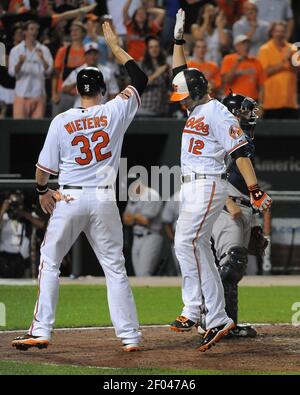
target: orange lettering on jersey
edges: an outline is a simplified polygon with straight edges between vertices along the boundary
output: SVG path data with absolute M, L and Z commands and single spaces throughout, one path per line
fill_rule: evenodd
M 102 117 L 86 118 L 80 119 L 73 122 L 72 121 L 65 125 L 64 126 L 64 127 L 69 134 L 73 134 L 74 132 L 83 130 L 84 129 L 92 129 L 102 127 L 106 127 L 108 123 L 107 118 L 107 116 L 100 116 Z
M 88 129 L 90 129 L 94 128 L 94 119 L 92 118 L 88 118 L 87 121 L 87 125 Z
M 192 129 L 190 132 L 190 133 L 194 133 L 193 132 L 192 130 L 196 130 L 195 134 L 201 135 L 204 136 L 208 136 L 209 134 L 209 125 L 204 122 L 205 117 L 201 117 L 197 119 L 194 117 L 188 119 L 185 126 L 186 126 L 186 128 Z M 184 129 L 185 133 L 187 132 L 187 129 Z
M 83 128 L 86 129 L 87 129 L 87 119 L 85 118 L 82 119 L 83 124 Z
M 73 121 L 69 123 L 71 124 L 74 131 L 75 133 L 76 131 L 76 127 L 74 122 Z
M 94 117 L 94 126 L 95 128 L 100 127 L 101 122 L 101 118 L 99 117 Z
M 101 122 L 103 127 L 106 127 L 108 123 L 107 118 L 107 116 L 102 116 L 101 118 Z
M 64 125 L 64 127 L 67 131 L 70 135 L 71 134 L 75 132 L 75 130 L 73 128 L 71 123 L 67 123 L 69 124 Z
M 107 126 L 107 116 L 103 116 L 99 117 L 96 117 L 94 118 L 95 128 L 98 127 L 103 127 Z
M 75 123 L 77 131 L 79 131 L 83 130 L 83 129 L 81 125 L 81 120 L 75 120 Z

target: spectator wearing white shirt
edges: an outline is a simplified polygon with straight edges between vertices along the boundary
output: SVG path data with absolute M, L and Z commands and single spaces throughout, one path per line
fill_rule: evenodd
M 107 0 L 107 5 L 109 14 L 112 16 L 113 22 L 116 32 L 117 33 L 119 37 L 123 38 L 127 35 L 127 31 L 126 27 L 124 23 L 123 10 L 127 0 Z M 142 5 L 142 1 L 140 0 L 133 0 L 131 4 L 130 5 L 128 13 L 129 13 L 130 17 L 132 17 L 132 16 L 136 10 L 138 8 Z
M 243 6 L 243 17 L 234 23 L 233 28 L 233 33 L 234 39 L 241 35 L 245 35 L 248 37 L 250 44 L 250 49 L 249 54 L 252 56 L 256 56 L 260 48 L 269 38 L 269 22 L 259 19 L 257 15 L 258 13 L 257 5 L 251 1 L 246 1 Z
M 277 21 L 283 21 L 287 22 L 287 41 L 291 41 L 290 40 L 293 33 L 294 25 L 294 18 L 290 0 L 252 0 L 253 3 L 255 3 L 258 9 L 258 17 L 263 20 L 268 21 L 270 24 Z
M 53 59 L 49 50 L 46 46 L 37 41 L 39 26 L 37 22 L 29 20 L 24 24 L 24 40 L 19 44 L 13 47 L 9 55 L 9 74 L 16 79 L 15 94 L 13 109 L 13 118 L 30 118 L 34 119 L 44 117 L 46 97 L 45 88 L 45 77 L 50 75 L 52 71 Z
M 74 96 L 74 103 L 73 107 L 80 107 L 80 97 L 77 93 L 76 88 L 76 83 L 77 75 L 83 68 L 90 67 L 96 67 L 102 72 L 106 86 L 106 91 L 105 95 L 101 99 L 101 103 L 104 104 L 108 101 L 115 97 L 119 92 L 119 87 L 117 83 L 116 79 L 112 71 L 107 66 L 100 64 L 99 53 L 99 47 L 97 42 L 91 42 L 84 45 L 86 63 L 72 71 L 63 83 L 63 87 L 62 90 L 63 92 Z

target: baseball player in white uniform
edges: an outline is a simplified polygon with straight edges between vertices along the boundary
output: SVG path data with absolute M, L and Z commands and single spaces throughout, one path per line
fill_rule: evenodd
M 148 79 L 128 54 L 119 47 L 117 37 L 112 31 L 108 23 L 104 23 L 103 27 L 106 40 L 117 60 L 125 66 L 133 83 L 114 99 L 104 105 L 98 104 L 101 96 L 106 91 L 102 73 L 96 68 L 86 68 L 79 73 L 77 79 L 77 88 L 81 96 L 81 107 L 71 109 L 55 117 L 51 123 L 44 146 L 39 157 L 36 174 L 37 190 L 40 195 L 40 203 L 43 210 L 51 215 L 44 241 L 41 248 L 41 260 L 39 276 L 39 291 L 32 324 L 27 334 L 14 340 L 12 344 L 19 349 L 27 349 L 31 347 L 45 348 L 49 344 L 55 320 L 55 311 L 58 297 L 59 271 L 61 261 L 81 232 L 85 233 L 106 275 L 109 310 L 117 337 L 121 339 L 124 351 L 134 351 L 139 350 L 140 333 L 135 304 L 124 266 L 122 225 L 115 199 L 113 187 L 118 169 L 124 133 L 133 119 L 140 104 L 140 96 L 147 84 Z M 49 190 L 47 184 L 50 174 L 59 175 L 60 190 L 56 192 Z
M 235 161 L 248 187 L 251 203 L 258 209 L 263 210 L 269 207 L 271 203 L 271 198 L 259 188 L 253 166 L 245 151 L 244 147 L 248 142 L 237 120 L 223 104 L 211 98 L 208 94 L 208 83 L 205 77 L 198 69 L 187 69 L 183 44 L 184 20 L 185 16 L 184 11 L 180 9 L 177 14 L 174 36 L 173 71 L 174 76 L 173 83 L 174 92 L 171 97 L 171 101 L 180 101 L 187 107 L 189 116 L 183 131 L 181 156 L 182 180 L 180 212 L 175 235 L 175 251 L 180 264 L 182 275 L 182 295 L 184 306 L 181 314 L 171 325 L 171 329 L 179 332 L 188 331 L 197 324 L 200 319 L 202 302 L 204 297 L 206 309 L 206 331 L 198 349 L 201 353 L 207 350 L 235 327 L 234 321 L 228 317 L 225 311 L 224 291 L 210 246 L 210 241 L 213 224 L 224 206 L 227 195 L 226 167 L 224 161 L 225 155 L 230 155 Z
M 137 191 L 131 197 L 129 192 L 129 199 L 125 210 L 123 214 L 123 223 L 128 226 L 133 226 L 132 262 L 134 270 L 136 276 L 149 276 L 153 275 L 158 266 L 161 254 L 163 243 L 163 238 L 161 232 L 162 227 L 161 214 L 163 203 L 160 199 L 159 193 L 152 188 L 146 186 L 141 181 L 137 180 L 130 187 L 130 189 L 134 188 Z

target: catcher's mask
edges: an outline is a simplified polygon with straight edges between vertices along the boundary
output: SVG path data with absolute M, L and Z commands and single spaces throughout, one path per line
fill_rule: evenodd
M 228 109 L 232 114 L 239 118 L 240 125 L 243 130 L 250 138 L 254 139 L 254 131 L 259 115 L 258 115 L 260 110 L 256 101 L 250 97 L 247 97 L 242 95 L 236 94 L 231 91 L 230 94 L 223 99 L 222 102 Z

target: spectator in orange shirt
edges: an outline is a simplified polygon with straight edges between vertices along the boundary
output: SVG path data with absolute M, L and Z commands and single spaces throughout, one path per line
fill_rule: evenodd
M 196 40 L 193 50 L 193 56 L 187 63 L 188 68 L 196 68 L 202 72 L 205 76 L 209 82 L 210 89 L 213 96 L 218 96 L 219 91 L 221 87 L 221 78 L 220 71 L 217 65 L 213 62 L 205 60 L 205 56 L 207 51 L 207 45 L 205 40 Z
M 139 61 L 143 60 L 146 48 L 145 39 L 149 36 L 155 36 L 158 32 L 162 30 L 162 23 L 165 15 L 165 11 L 157 8 L 148 10 L 152 15 L 156 13 L 156 18 L 152 20 L 149 19 L 149 14 L 145 11 L 144 7 L 138 7 L 131 18 L 129 17 L 128 12 L 130 6 L 133 0 L 128 0 L 124 7 L 123 14 L 124 18 L 124 22 L 126 26 L 127 30 L 127 51 L 129 55 L 133 57 L 134 60 Z
M 234 41 L 234 45 L 236 52 L 228 55 L 224 57 L 221 68 L 221 74 L 223 82 L 225 86 L 225 95 L 229 94 L 231 88 L 235 93 L 250 97 L 257 101 L 261 101 L 263 91 L 264 75 L 263 69 L 261 64 L 257 58 L 249 56 L 250 44 L 248 37 L 245 35 L 238 35 Z
M 298 49 L 292 44 L 288 43 L 286 39 L 288 27 L 287 22 L 281 21 L 275 22 L 271 25 L 270 33 L 272 39 L 261 47 L 258 56 L 265 71 L 266 76 L 263 103 L 264 111 L 264 118 L 273 118 L 278 119 L 283 118 L 290 118 L 299 119 L 299 114 L 297 99 L 297 72 L 300 68 L 292 66 L 292 56 Z
M 63 112 L 72 107 L 74 100 L 74 96 L 62 92 L 62 86 L 63 82 L 73 70 L 85 63 L 85 56 L 83 44 L 83 39 L 86 32 L 84 25 L 79 22 L 73 22 L 70 29 L 71 39 L 71 44 L 66 47 L 61 47 L 56 54 L 54 65 L 55 73 L 52 80 L 52 115 L 55 116 L 60 113 Z

